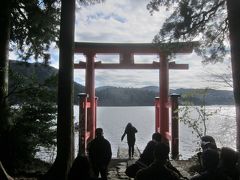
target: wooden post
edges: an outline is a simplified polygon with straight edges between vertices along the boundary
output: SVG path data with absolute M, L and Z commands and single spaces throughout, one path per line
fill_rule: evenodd
M 94 125 L 95 123 L 94 131 L 94 133 L 97 125 L 97 111 L 98 101 L 98 97 L 95 97 L 95 120 L 94 118 L 95 122 Z
M 171 144 L 172 150 L 171 148 L 172 159 L 177 159 L 179 156 L 179 117 L 178 110 L 179 112 L 178 103 L 178 98 L 181 96 L 177 94 L 172 94 L 171 97 L 172 110 L 171 114 L 172 118 L 172 136 Z
M 167 55 L 168 54 L 162 53 L 160 55 L 160 93 L 159 91 L 160 97 L 160 133 L 163 135 L 164 139 L 169 139 L 166 137 L 168 137 L 167 133 L 169 132 L 169 112 L 168 103 L 169 85 L 169 69 Z
M 240 40 L 240 36 L 239 32 L 240 30 L 240 18 L 239 20 L 240 12 L 239 10 L 240 6 L 240 2 L 237 0 L 227 0 L 227 6 L 228 22 L 229 36 L 230 40 L 231 58 L 232 76 L 233 82 L 233 93 L 235 102 L 236 116 L 236 148 L 239 152 L 240 150 L 240 82 L 240 73 L 239 69 L 240 65 L 240 43 L 239 45 Z
M 160 103 L 159 102 L 160 98 L 159 97 L 155 97 L 155 132 L 160 132 Z
M 81 155 L 86 155 L 87 137 L 87 94 L 85 93 L 80 93 L 79 95 L 78 93 L 79 101 L 79 147 L 78 154 Z
M 95 120 L 95 78 L 94 61 L 95 53 L 89 53 L 85 54 L 87 59 L 86 62 L 86 93 L 90 95 L 89 96 L 90 107 L 87 112 L 87 116 L 88 120 L 87 129 L 90 133 L 89 141 L 93 139 L 95 136 L 95 131 L 96 127 Z

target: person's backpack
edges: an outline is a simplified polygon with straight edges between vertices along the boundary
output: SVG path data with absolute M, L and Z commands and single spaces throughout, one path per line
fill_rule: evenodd
M 133 164 L 127 167 L 126 171 L 125 172 L 125 173 L 128 177 L 135 178 L 136 175 L 138 171 L 142 169 L 147 167 L 145 164 L 138 160 L 139 161 L 137 161 Z

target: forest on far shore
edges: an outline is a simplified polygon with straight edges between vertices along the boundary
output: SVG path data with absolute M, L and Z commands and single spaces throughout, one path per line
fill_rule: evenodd
M 108 86 L 96 87 L 96 95 L 98 98 L 98 105 L 101 106 L 153 106 L 155 97 L 159 97 L 159 91 L 158 87 L 154 86 L 148 86 L 140 88 L 128 88 Z M 43 82 L 48 78 L 52 76 L 56 76 L 58 72 L 56 68 L 46 65 L 39 63 L 29 63 L 11 60 L 9 65 L 11 70 L 16 74 L 20 74 L 21 76 L 29 78 L 29 77 L 34 76 L 39 82 Z M 234 105 L 233 92 L 225 90 L 220 90 L 208 89 L 206 96 L 206 105 Z M 182 88 L 178 89 L 170 89 L 170 94 L 179 94 L 183 97 L 180 100 L 180 105 L 186 95 L 186 94 L 192 98 L 189 98 L 194 105 L 201 105 L 202 95 L 198 93 L 205 90 L 201 89 L 193 89 L 191 88 L 187 89 Z M 74 82 L 74 104 L 77 105 L 78 103 L 78 99 L 77 94 L 85 92 L 85 87 L 78 83 Z M 10 102 L 20 103 L 13 95 L 10 99 Z M 10 86 L 15 83 L 13 79 L 12 80 L 10 76 Z

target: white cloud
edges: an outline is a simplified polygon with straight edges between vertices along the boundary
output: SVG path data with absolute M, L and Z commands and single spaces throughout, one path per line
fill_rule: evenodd
M 159 30 L 165 19 L 170 13 L 163 9 L 151 16 L 146 8 L 147 0 L 140 0 L 136 1 L 130 0 L 123 0 L 119 1 L 113 0 L 106 0 L 106 2 L 92 6 L 84 7 L 76 10 L 75 41 L 106 42 L 138 42 L 147 43 L 152 42 L 153 37 Z M 189 64 L 189 70 L 170 70 L 169 75 L 169 87 L 173 89 L 178 88 L 202 88 L 206 87 L 226 89 L 225 85 L 220 85 L 215 83 L 209 82 L 211 72 L 218 73 L 222 73 L 226 71 L 226 64 L 218 63 L 214 65 L 209 65 L 205 66 L 201 64 L 202 59 L 194 53 L 191 54 L 177 55 L 174 60 L 179 64 Z M 96 70 L 96 87 L 101 86 L 135 87 L 152 86 L 159 86 L 159 70 Z M 58 68 L 59 64 L 59 50 L 51 46 L 51 65 Z M 80 84 L 85 85 L 85 70 L 74 70 L 74 80 Z M 138 55 L 134 57 L 138 63 L 157 61 L 160 59 L 156 55 L 150 56 L 142 56 Z M 104 56 L 97 54 L 96 61 L 111 62 L 118 62 L 118 56 L 112 55 Z M 74 54 L 74 62 L 85 61 L 84 55 Z M 11 53 L 10 58 L 16 58 L 15 54 Z
M 109 0 L 104 3 L 89 7 L 83 8 L 76 12 L 76 41 L 83 41 L 106 42 L 151 42 L 153 37 L 158 31 L 166 16 L 166 12 L 161 13 L 153 15 L 152 17 L 146 8 L 147 1 L 143 0 L 139 1 L 132 1 L 128 0 L 120 1 Z

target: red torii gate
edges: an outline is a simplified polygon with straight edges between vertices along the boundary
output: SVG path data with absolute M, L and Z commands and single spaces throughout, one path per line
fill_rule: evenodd
M 96 111 L 95 88 L 95 69 L 159 69 L 160 83 L 159 82 L 160 89 L 159 96 L 161 97 L 159 100 L 159 109 L 158 116 L 156 120 L 156 131 L 160 132 L 165 138 L 168 138 L 169 124 L 169 98 L 168 100 L 169 92 L 169 69 L 188 69 L 188 64 L 175 64 L 175 62 L 168 62 L 168 55 L 179 53 L 191 53 L 193 50 L 193 46 L 195 46 L 195 42 L 162 43 L 161 44 L 145 43 L 99 43 L 79 42 L 75 42 L 75 53 L 83 53 L 86 57 L 86 62 L 79 62 L 78 64 L 74 64 L 74 69 L 86 69 L 86 92 L 89 96 L 88 99 L 88 103 L 85 99 L 86 108 L 88 105 L 87 116 L 87 125 L 85 130 L 89 133 L 84 133 L 83 141 L 89 138 L 89 141 L 95 137 L 96 121 Z M 160 62 L 155 62 L 155 61 L 151 64 L 134 64 L 134 54 L 149 54 L 147 55 L 156 54 L 160 56 Z M 102 61 L 95 62 L 94 58 L 96 54 L 119 54 L 120 58 L 119 64 L 105 63 L 100 62 Z

